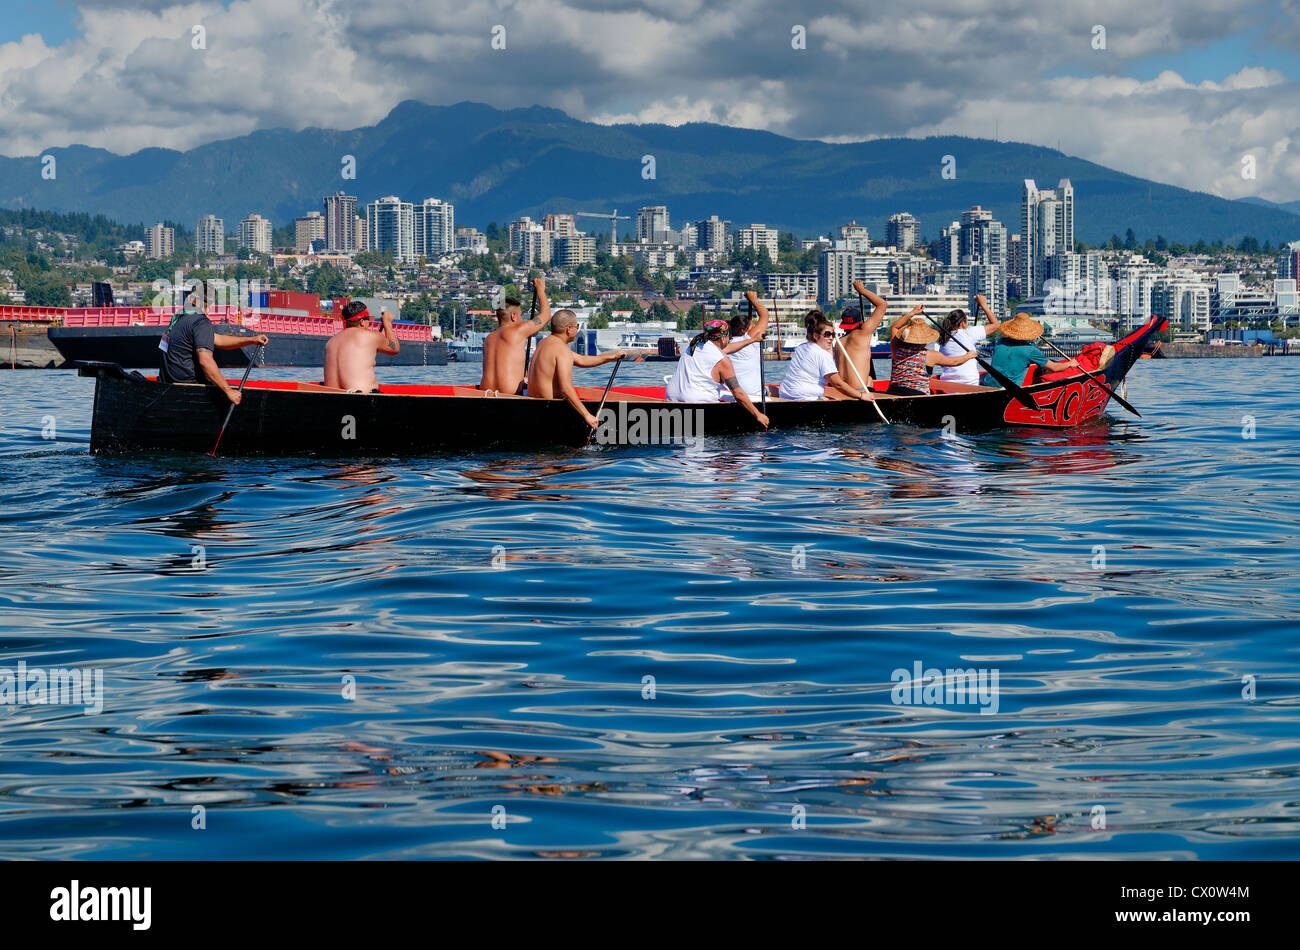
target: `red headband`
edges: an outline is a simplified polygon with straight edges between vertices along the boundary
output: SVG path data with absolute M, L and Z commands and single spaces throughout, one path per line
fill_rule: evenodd
M 350 317 L 344 317 L 344 322 L 347 323 L 358 322 L 369 317 L 368 309 L 363 309 L 362 311 Z

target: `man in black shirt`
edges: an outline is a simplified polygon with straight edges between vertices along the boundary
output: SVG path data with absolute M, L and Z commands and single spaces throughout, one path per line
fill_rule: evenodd
M 172 383 L 200 382 L 203 378 L 220 388 L 229 400 L 238 406 L 242 394 L 228 384 L 216 364 L 213 355 L 214 349 L 235 349 L 251 345 L 264 345 L 269 341 L 265 335 L 237 336 L 216 333 L 207 315 L 207 286 L 205 281 L 192 289 L 186 299 L 185 309 L 174 317 L 160 344 L 163 356 L 158 377 L 161 382 Z

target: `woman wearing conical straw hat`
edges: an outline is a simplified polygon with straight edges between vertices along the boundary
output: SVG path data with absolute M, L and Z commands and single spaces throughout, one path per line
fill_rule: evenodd
M 917 305 L 912 311 L 894 321 L 890 328 L 891 362 L 890 384 L 886 392 L 892 395 L 930 395 L 929 368 L 935 366 L 958 366 L 975 357 L 973 351 L 957 356 L 948 356 L 937 350 L 928 350 L 928 345 L 939 339 L 939 333 L 925 317 L 923 305 Z
M 1022 382 L 1030 365 L 1044 367 L 1049 371 L 1054 372 L 1079 366 L 1077 359 L 1051 362 L 1034 342 L 1044 333 L 1043 326 L 1025 313 L 1018 313 L 1014 318 L 1001 324 L 1001 339 L 989 363 L 1013 382 Z M 997 380 L 986 372 L 981 379 L 982 384 L 988 386 L 998 386 Z

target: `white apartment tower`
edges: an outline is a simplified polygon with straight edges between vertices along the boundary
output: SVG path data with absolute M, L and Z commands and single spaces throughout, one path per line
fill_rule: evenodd
M 270 254 L 272 249 L 272 237 L 273 231 L 271 222 L 254 212 L 239 222 L 239 246 L 249 248 L 257 253 Z
M 1074 230 L 1074 193 L 1070 179 L 1060 179 L 1056 189 L 1038 189 L 1033 179 L 1025 179 L 1022 188 L 1020 258 L 1018 269 L 1028 295 L 1041 295 L 1045 274 L 1044 261 L 1048 255 L 1056 251 L 1073 252 L 1075 247 Z
M 212 214 L 207 214 L 200 218 L 196 226 L 195 235 L 195 253 L 220 255 L 224 253 L 224 221 Z
M 416 259 L 414 237 L 414 211 L 412 203 L 403 201 L 396 196 L 386 196 L 366 205 L 366 224 L 367 250 L 379 253 L 390 252 L 399 264 L 414 263 Z
M 426 260 L 441 256 L 454 250 L 455 242 L 454 206 L 435 198 L 428 198 L 414 208 L 413 238 L 415 257 L 424 256 Z
M 745 228 L 741 228 L 738 233 L 738 243 L 741 248 L 752 247 L 756 249 L 766 249 L 769 259 L 775 263 L 778 258 L 778 244 L 779 234 L 776 229 L 767 228 L 764 224 L 754 223 Z

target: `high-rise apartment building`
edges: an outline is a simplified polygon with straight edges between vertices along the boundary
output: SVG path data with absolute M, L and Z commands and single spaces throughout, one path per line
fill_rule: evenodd
M 648 206 L 639 209 L 637 213 L 637 243 L 661 243 L 667 240 L 667 233 L 670 228 L 668 211 L 666 206 Z
M 335 253 L 353 253 L 366 245 L 358 242 L 358 232 L 357 197 L 345 194 L 341 191 L 323 198 L 325 226 L 325 238 L 326 250 Z
M 378 253 L 390 252 L 398 263 L 412 263 L 416 260 L 414 236 L 414 211 L 412 203 L 403 201 L 396 196 L 386 196 L 366 205 L 366 250 Z
M 870 240 L 867 226 L 857 224 L 855 220 L 839 227 L 839 239 L 850 249 L 857 253 L 867 253 L 870 249 Z
M 738 233 L 738 243 L 741 248 L 752 247 L 756 249 L 765 249 L 770 260 L 774 262 L 778 259 L 778 244 L 779 234 L 776 229 L 768 228 L 762 223 L 754 223 L 745 228 L 741 228 Z
M 893 214 L 889 219 L 886 228 L 886 244 L 895 248 L 900 252 L 907 252 L 917 247 L 919 243 L 919 222 L 914 216 L 906 212 Z
M 325 217 L 319 212 L 313 211 L 304 216 L 295 219 L 295 249 L 298 253 L 305 254 L 312 252 L 312 242 L 317 242 L 317 249 L 323 249 L 325 245 Z
M 174 229 L 165 226 L 160 222 L 145 230 L 146 257 L 153 260 L 169 257 L 174 253 Z
M 414 208 L 413 236 L 415 257 L 423 256 L 428 260 L 454 251 L 455 239 L 454 206 L 435 198 L 428 198 Z
M 224 221 L 212 214 L 208 214 L 201 217 L 196 225 L 195 236 L 195 253 L 219 255 L 224 254 Z
M 265 254 L 270 254 L 272 249 L 272 239 L 273 231 L 271 222 L 254 212 L 240 221 L 238 239 L 239 246 L 248 248 L 258 253 Z
M 1021 232 L 1019 274 L 1026 292 L 1031 295 L 1041 294 L 1045 278 L 1044 263 L 1047 256 L 1058 250 L 1071 252 L 1075 249 L 1074 228 L 1074 193 L 1070 179 L 1061 179 L 1056 189 L 1038 189 L 1033 179 L 1023 181 L 1021 209 Z

